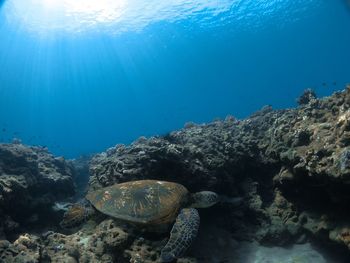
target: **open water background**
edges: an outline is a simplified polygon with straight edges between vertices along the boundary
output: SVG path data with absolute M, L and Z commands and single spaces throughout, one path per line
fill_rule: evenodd
M 14 137 L 19 138 L 25 143 L 47 146 L 53 152 L 70 158 L 85 154 L 102 151 L 118 143 L 129 143 L 140 136 L 160 135 L 181 127 L 188 121 L 203 123 L 230 114 L 240 118 L 245 117 L 268 103 L 275 108 L 295 107 L 295 100 L 305 88 L 313 87 L 321 97 L 344 88 L 350 81 L 350 8 L 347 0 L 167 0 L 112 0 L 0 0 L 0 142 L 10 142 Z

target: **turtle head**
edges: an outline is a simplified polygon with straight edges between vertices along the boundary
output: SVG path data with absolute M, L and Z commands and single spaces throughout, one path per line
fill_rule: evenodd
M 220 201 L 219 199 L 220 199 L 218 195 L 214 192 L 210 191 L 200 191 L 202 192 L 198 192 L 191 195 L 191 207 L 198 208 L 205 208 L 210 207 L 214 205 Z

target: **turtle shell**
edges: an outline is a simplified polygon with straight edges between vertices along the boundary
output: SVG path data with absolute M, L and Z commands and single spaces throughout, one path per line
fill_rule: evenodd
M 94 191 L 88 194 L 86 197 L 96 209 L 105 214 L 113 217 L 135 223 L 146 224 L 154 224 L 169 223 L 175 220 L 179 210 L 188 200 L 188 190 L 183 186 L 179 184 L 171 182 L 152 180 L 140 180 L 117 184 Z

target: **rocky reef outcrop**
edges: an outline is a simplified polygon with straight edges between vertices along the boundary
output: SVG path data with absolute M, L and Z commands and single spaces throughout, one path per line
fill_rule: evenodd
M 96 262 L 108 263 L 115 262 L 130 263 L 147 263 L 156 262 L 160 252 L 160 248 L 166 243 L 166 238 L 162 238 L 158 241 L 151 241 L 137 236 L 134 231 L 126 226 L 121 226 L 111 219 L 106 219 L 97 224 L 91 220 L 79 230 L 69 234 L 64 234 L 51 231 L 45 232 L 40 235 L 26 234 L 21 235 L 12 243 L 5 240 L 0 241 L 0 262 L 19 262 L 28 263 L 32 262 L 57 263 L 79 263 L 77 262 L 86 263 Z M 179 260 L 179 262 L 192 262 L 184 258 Z
M 244 178 L 243 172 L 248 169 L 252 169 L 256 166 L 260 166 L 261 159 L 260 152 L 258 147 L 259 141 L 272 123 L 275 114 L 259 117 L 241 121 L 229 116 L 225 121 L 218 121 L 208 124 L 199 125 L 193 124 L 186 124 L 186 128 L 173 132 L 161 137 L 141 138 L 129 146 L 119 145 L 109 149 L 105 152 L 97 155 L 92 159 L 90 166 L 90 189 L 95 189 L 113 184 L 131 180 L 151 178 L 176 181 L 184 184 L 194 191 L 202 187 L 204 181 L 206 188 L 214 190 L 227 189 L 223 191 L 232 193 L 236 186 L 235 181 L 238 177 Z M 271 110 L 267 107 L 266 112 Z
M 211 208 L 201 210 L 201 224 L 198 241 L 179 262 L 231 262 L 235 262 L 233 251 L 244 243 L 280 246 L 298 244 L 304 249 L 310 242 L 322 246 L 323 251 L 336 251 L 340 258 L 337 262 L 349 262 L 350 258 L 350 152 L 350 88 L 318 100 L 314 91 L 308 90 L 298 99 L 299 107 L 291 109 L 273 110 L 269 105 L 245 119 L 238 120 L 231 116 L 208 124 L 187 123 L 183 129 L 161 136 L 139 139 L 130 145 L 118 145 L 94 156 L 89 162 L 90 177 L 87 191 L 126 181 L 144 179 L 156 179 L 173 181 L 183 184 L 192 192 L 203 190 L 214 190 L 222 196 L 222 202 Z M 35 233 L 22 233 L 14 242 L 0 241 L 0 261 L 13 262 L 24 255 L 30 260 L 25 262 L 157 262 L 160 250 L 166 242 L 168 234 L 147 234 L 109 218 L 102 216 L 89 221 L 81 227 L 69 232 L 56 228 L 49 232 Z M 30 161 L 40 167 L 41 158 L 37 148 L 20 146 Z M 67 177 L 71 180 L 71 170 L 62 159 L 61 165 L 45 166 L 59 173 L 62 179 Z M 2 222 L 8 229 L 15 228 L 17 223 L 8 211 Z M 47 195 L 54 195 L 49 200 L 56 200 L 62 195 L 69 195 L 68 187 L 62 192 L 50 189 Z M 34 174 L 21 166 L 13 165 L 11 169 L 21 170 L 15 174 Z M 47 163 L 52 164 L 59 160 L 45 153 Z M 11 175 L 9 168 L 1 170 L 1 175 Z M 299 262 L 312 262 L 303 256 L 298 258 Z M 86 175 L 86 162 L 82 162 L 81 170 Z M 29 181 L 32 187 L 41 181 Z M 28 202 L 39 203 L 33 196 Z M 33 152 L 37 157 L 31 157 L 26 151 Z M 326 258 L 318 262 L 328 262 Z M 0 203 L 0 209 L 6 209 Z
M 16 142 L 12 144 L 0 144 L 0 237 L 4 238 L 6 234 L 10 234 L 23 231 L 23 227 L 45 221 L 43 217 L 47 220 L 48 213 L 54 203 L 72 195 L 75 192 L 73 180 L 74 169 L 62 157 L 55 157 L 49 153 L 47 149 L 40 147 L 29 147 Z
M 225 120 L 201 125 L 190 123 L 183 129 L 159 137 L 141 138 L 129 146 L 118 145 L 94 157 L 90 167 L 90 190 L 120 182 L 139 179 L 152 178 L 176 181 L 182 183 L 192 191 L 204 189 L 213 190 L 232 197 L 239 196 L 244 198 L 243 205 L 238 209 L 223 205 L 216 212 L 220 219 L 215 222 L 231 229 L 236 238 L 280 245 L 314 239 L 332 244 L 336 243 L 349 248 L 349 224 L 350 214 L 348 210 L 350 198 L 349 183 L 350 165 L 350 87 L 343 92 L 337 92 L 329 97 L 317 99 L 315 93 L 308 89 L 298 100 L 299 107 L 294 109 L 274 110 L 268 106 L 244 120 L 238 120 L 229 116 Z
M 349 178 L 350 172 L 348 165 L 348 154 L 350 143 L 350 87 L 343 92 L 336 92 L 333 96 L 318 100 L 314 98 L 310 99 L 307 104 L 301 105 L 298 109 L 290 110 L 278 119 L 270 129 L 271 143 L 266 148 L 265 155 L 274 155 L 281 166 L 280 170 L 273 178 L 275 192 L 281 193 L 288 202 L 294 206 L 294 222 L 312 236 L 327 242 L 336 242 L 350 248 L 348 238 L 348 225 L 350 214 L 347 208 L 350 204 Z

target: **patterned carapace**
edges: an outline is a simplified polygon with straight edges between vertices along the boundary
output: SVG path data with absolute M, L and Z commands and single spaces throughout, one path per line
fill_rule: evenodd
M 176 183 L 153 180 L 144 180 L 140 181 L 128 182 L 120 184 L 117 184 L 89 193 L 86 197 L 94 206 L 98 210 L 105 214 L 109 215 L 113 217 L 137 223 L 146 224 L 169 223 L 173 221 L 178 213 L 179 209 L 188 201 L 188 190 L 183 186 Z

